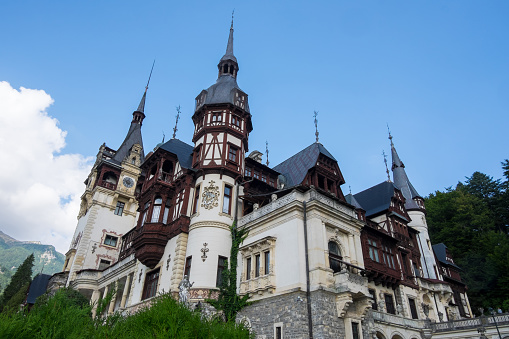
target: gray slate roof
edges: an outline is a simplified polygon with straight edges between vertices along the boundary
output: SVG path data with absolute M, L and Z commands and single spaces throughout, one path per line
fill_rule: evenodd
M 405 208 L 410 209 L 419 209 L 419 205 L 412 199 L 416 197 L 421 197 L 413 186 L 410 182 L 407 176 L 404 165 L 400 159 L 393 144 L 391 143 L 392 163 L 393 179 L 395 184 L 401 191 L 406 200 L 405 204 Z
M 192 169 L 192 154 L 194 147 L 183 142 L 177 139 L 171 139 L 159 147 L 165 150 L 176 155 L 181 166 L 182 167 L 188 169 Z
M 287 181 L 287 187 L 291 187 L 302 183 L 309 169 L 315 166 L 320 153 L 335 161 L 336 160 L 325 148 L 321 143 L 314 143 L 276 166 L 273 169 L 286 177 Z
M 237 63 L 237 60 L 233 53 L 233 24 L 232 27 L 230 29 L 229 37 L 225 54 L 221 59 L 220 61 L 229 60 L 231 60 Z
M 441 263 L 452 266 L 458 269 L 462 269 L 460 267 L 446 260 L 446 250 L 447 248 L 445 244 L 441 243 L 437 244 L 432 246 L 434 252 L 437 258 Z
M 144 160 L 144 153 L 142 137 L 141 132 L 141 125 L 136 122 L 132 122 L 128 132 L 125 139 L 117 151 L 115 155 L 112 160 L 117 161 L 115 162 L 121 163 L 128 154 L 134 144 L 139 144 L 142 146 L 142 150 L 140 156 L 142 163 Z
M 236 79 L 232 75 L 228 74 L 223 74 L 217 79 L 216 83 L 205 90 L 206 96 L 204 104 L 221 104 L 226 103 L 235 104 L 235 94 L 236 90 L 242 91 L 238 85 Z M 249 113 L 249 107 L 246 101 L 246 106 L 245 110 Z
M 352 194 L 351 193 L 345 196 L 345 198 L 346 202 L 354 207 L 359 209 L 363 209 L 362 207 Z
M 377 214 L 385 210 L 389 209 L 391 200 L 394 194 L 395 185 L 391 182 L 386 181 L 374 186 L 354 195 L 354 197 L 360 205 L 366 212 L 367 217 Z
M 51 275 L 43 274 L 38 274 L 33 280 L 30 285 L 27 297 L 27 303 L 30 304 L 35 304 L 36 299 L 40 296 L 46 292 L 47 287 L 49 280 L 51 277 Z

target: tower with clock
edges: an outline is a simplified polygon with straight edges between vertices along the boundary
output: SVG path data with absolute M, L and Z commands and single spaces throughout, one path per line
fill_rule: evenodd
M 133 118 L 125 140 L 117 150 L 108 147 L 104 144 L 100 146 L 95 162 L 88 177 L 85 182 L 86 188 L 81 198 L 81 203 L 76 230 L 70 247 L 66 255 L 64 271 L 69 272 L 68 281 L 72 281 L 79 270 L 92 269 L 102 270 L 117 261 L 121 243 L 121 237 L 135 226 L 138 204 L 135 195 L 139 189 L 137 183 L 140 172 L 140 166 L 144 159 L 144 155 L 141 128 L 145 116 L 144 111 L 148 83 L 138 108 L 133 112 Z

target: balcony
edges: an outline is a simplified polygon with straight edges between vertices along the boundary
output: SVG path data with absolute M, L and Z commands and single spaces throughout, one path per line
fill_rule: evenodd
M 432 323 L 431 326 L 433 332 L 444 332 L 452 330 L 457 330 L 476 329 L 482 326 L 487 327 L 495 326 L 496 325 L 505 327 L 509 325 L 509 313 L 505 313 L 503 314 L 499 314 L 492 316 L 483 316 L 475 318 L 469 319 L 464 319 L 445 322 L 437 323 Z
M 368 288 L 367 290 L 368 279 L 365 275 L 364 269 L 346 262 L 338 260 L 341 266 L 341 272 L 334 273 L 335 287 L 339 293 L 343 292 L 362 293 L 368 296 Z
M 429 327 L 426 320 L 406 318 L 398 315 L 393 315 L 393 314 L 376 311 L 372 311 L 373 317 L 376 322 L 390 324 L 392 325 L 397 324 L 402 327 L 415 329 L 419 331 L 427 326 Z
M 160 223 L 146 223 L 133 235 L 132 246 L 136 253 L 136 258 L 145 265 L 151 268 L 155 267 L 163 255 L 168 240 L 183 232 L 188 233 L 189 231 L 190 218 L 186 216 L 182 216 L 167 225 Z
M 131 230 L 122 237 L 122 242 L 118 261 L 120 261 L 128 257 L 133 253 L 134 253 L 134 249 L 132 245 L 133 241 L 136 236 L 136 229 L 134 228 Z

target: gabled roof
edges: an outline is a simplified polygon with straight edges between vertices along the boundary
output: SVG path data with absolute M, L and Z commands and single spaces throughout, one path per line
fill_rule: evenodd
M 390 205 L 391 199 L 394 195 L 395 185 L 391 182 L 386 181 L 374 186 L 354 195 L 354 197 L 360 205 L 365 210 L 368 217 L 389 209 Z
M 447 265 L 452 266 L 458 269 L 462 269 L 461 268 L 453 263 L 449 262 L 446 258 L 446 250 L 447 248 L 445 244 L 441 243 L 434 245 L 432 245 L 432 248 L 435 254 L 437 259 L 443 264 Z
M 316 165 L 319 155 L 321 154 L 337 162 L 335 158 L 329 153 L 321 143 L 314 143 L 309 146 L 273 168 L 276 171 L 284 175 L 287 180 L 287 187 L 291 187 L 302 183 L 309 170 Z
M 182 168 L 192 169 L 192 155 L 194 147 L 183 142 L 177 139 L 170 139 L 170 140 L 158 147 L 176 155 L 180 164 Z
M 35 304 L 36 299 L 40 296 L 46 292 L 47 287 L 49 280 L 51 277 L 51 275 L 43 274 L 38 274 L 33 280 L 30 285 L 27 297 L 27 303 L 30 304 Z

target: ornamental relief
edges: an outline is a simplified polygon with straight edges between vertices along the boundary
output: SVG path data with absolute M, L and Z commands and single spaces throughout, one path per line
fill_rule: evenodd
M 218 206 L 219 193 L 219 189 L 218 186 L 215 186 L 215 181 L 212 180 L 209 182 L 209 186 L 205 187 L 202 196 L 202 202 L 201 206 L 205 208 L 210 210 L 211 209 Z

